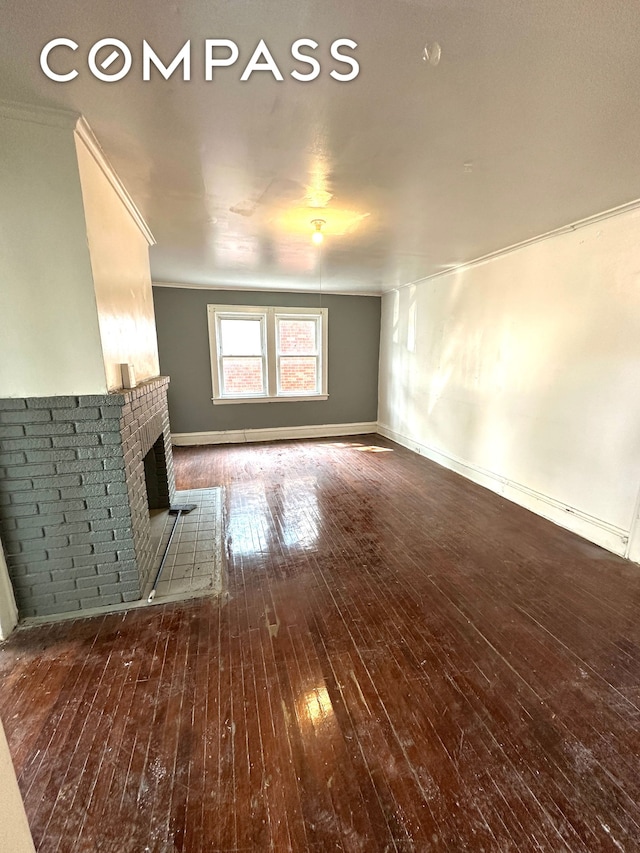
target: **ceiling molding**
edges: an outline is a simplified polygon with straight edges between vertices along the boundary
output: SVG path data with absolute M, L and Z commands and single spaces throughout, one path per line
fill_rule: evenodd
M 574 232 L 582 228 L 640 209 L 640 198 L 598 213 L 514 244 L 479 257 L 470 261 L 448 267 L 445 269 L 427 276 L 388 289 L 382 292 L 387 294 L 468 269 L 488 262 L 516 251 L 561 235 Z
M 80 117 L 80 113 L 68 110 L 32 105 L 6 100 L 0 100 L 0 116 L 11 119 L 30 122 L 53 127 L 74 129 Z
M 199 290 L 252 292 L 257 293 L 263 292 L 284 293 L 310 293 L 322 296 L 356 296 L 381 298 L 384 293 L 369 291 L 330 291 L 325 289 L 321 291 L 317 288 L 287 288 L 251 286 L 242 286 L 226 284 L 202 284 L 160 281 L 152 279 L 152 287 Z
M 107 159 L 89 125 L 84 117 L 80 115 L 76 120 L 75 129 L 75 134 L 83 143 L 115 191 L 150 246 L 155 245 L 156 241 L 144 219 L 116 172 Z

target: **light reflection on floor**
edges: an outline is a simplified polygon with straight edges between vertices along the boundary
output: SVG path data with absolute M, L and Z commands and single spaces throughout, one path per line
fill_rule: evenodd
M 317 546 L 319 516 L 320 512 L 317 500 L 317 481 L 315 476 L 286 478 L 274 500 L 268 506 L 263 487 L 252 483 L 235 486 L 237 497 L 241 489 L 242 501 L 236 504 L 228 525 L 230 547 L 236 555 L 248 556 L 268 553 L 275 541 L 283 541 L 289 549 L 311 550 Z
M 288 550 L 313 551 L 317 546 L 320 528 L 321 512 L 317 499 L 318 487 L 317 475 L 284 477 L 273 492 L 269 503 L 266 498 L 264 483 L 251 481 L 234 484 L 234 509 L 228 522 L 229 548 L 235 555 L 247 557 L 267 555 L 285 545 Z M 344 450 L 362 453 L 394 453 L 393 448 L 354 441 L 325 441 L 317 444 L 329 450 Z
M 321 685 L 302 695 L 299 701 L 299 712 L 301 723 L 308 722 L 316 727 L 326 721 L 334 713 L 333 708 L 327 689 L 324 685 Z
M 353 449 L 360 452 L 383 453 L 393 453 L 393 448 L 374 445 L 364 445 L 358 442 L 332 442 L 326 444 L 327 447 L 345 449 Z

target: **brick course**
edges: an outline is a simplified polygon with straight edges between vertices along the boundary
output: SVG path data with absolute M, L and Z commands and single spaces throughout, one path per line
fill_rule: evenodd
M 153 567 L 144 463 L 144 457 L 152 447 L 161 485 L 154 490 L 156 506 L 169 506 L 175 492 L 167 402 L 168 377 L 159 377 L 133 389 L 110 394 L 0 400 L 0 535 L 5 547 L 7 562 L 21 616 L 43 616 L 139 599 Z

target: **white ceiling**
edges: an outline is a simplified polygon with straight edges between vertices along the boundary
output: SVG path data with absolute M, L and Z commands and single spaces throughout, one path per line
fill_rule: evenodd
M 320 280 L 317 253 L 310 244 L 311 220 L 317 214 L 327 221 L 321 273 L 323 290 L 379 293 L 640 197 L 640 4 L 634 0 L 440 0 L 264 0 L 98 0 L 90 4 L 82 0 L 3 0 L 3 35 L 0 47 L 0 98 L 82 111 L 158 241 L 150 254 L 155 280 L 233 287 L 316 289 Z M 127 78 L 115 83 L 100 82 L 89 74 L 85 58 L 94 41 L 109 36 L 122 39 L 132 50 L 135 65 Z M 192 40 L 192 80 L 141 80 L 141 41 L 146 38 L 167 64 L 188 37 Z M 61 35 L 78 42 L 78 77 L 65 85 L 48 80 L 39 68 L 40 49 L 51 39 Z M 290 43 L 301 37 L 316 39 L 323 73 L 311 83 L 293 81 Z M 240 60 L 205 83 L 202 58 L 205 38 L 230 38 L 240 47 Z M 338 37 L 358 42 L 359 77 L 348 83 L 335 82 L 327 73 L 337 65 L 329 58 L 329 44 Z M 281 83 L 263 71 L 240 83 L 242 70 L 261 37 L 266 41 L 285 78 Z M 421 58 L 425 42 L 439 42 L 443 56 L 436 68 Z M 73 55 L 62 50 L 51 59 L 67 69 Z M 324 208 L 308 206 L 330 197 Z

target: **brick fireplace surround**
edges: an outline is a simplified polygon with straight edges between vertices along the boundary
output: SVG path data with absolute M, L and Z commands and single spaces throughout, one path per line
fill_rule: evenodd
M 144 458 L 153 447 L 152 466 L 157 476 L 152 502 L 156 507 L 169 506 L 175 491 L 167 401 L 168 377 L 160 377 L 140 384 L 136 389 L 98 395 L 16 399 L 0 399 L 0 536 L 5 548 L 8 567 L 21 617 L 59 614 L 138 600 L 142 595 L 153 564 Z

